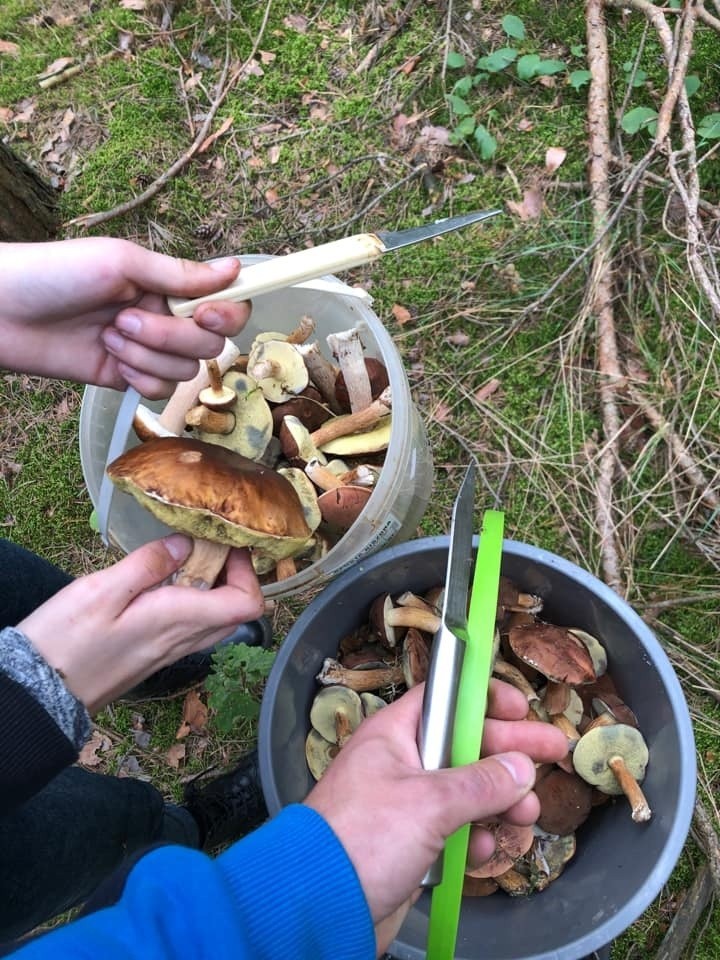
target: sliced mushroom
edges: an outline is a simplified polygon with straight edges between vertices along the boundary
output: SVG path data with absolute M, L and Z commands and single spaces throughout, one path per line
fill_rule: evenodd
M 391 390 L 389 386 L 376 400 L 372 401 L 369 405 L 350 414 L 337 416 L 328 420 L 312 434 L 313 443 L 318 447 L 323 447 L 335 440 L 354 434 L 366 432 L 374 427 L 391 413 L 392 400 Z
M 635 822 L 645 822 L 651 818 L 651 809 L 639 785 L 644 778 L 649 756 L 647 745 L 639 731 L 625 724 L 612 724 L 596 727 L 586 732 L 575 747 L 573 762 L 576 771 L 585 780 L 606 794 L 615 795 L 625 794 L 631 806 L 632 818 Z
M 328 460 L 323 453 L 317 449 L 310 433 L 297 417 L 291 416 L 285 416 L 280 427 L 279 436 L 283 454 L 291 465 L 304 468 L 307 463 L 312 460 L 317 461 L 321 464 L 325 464 Z
M 310 710 L 310 721 L 313 728 L 325 739 L 342 747 L 352 733 L 358 728 L 364 716 L 362 702 L 358 693 L 351 689 L 341 686 L 323 687 L 315 696 Z
M 366 457 L 386 450 L 390 443 L 392 428 L 391 416 L 387 416 L 381 420 L 370 430 L 345 436 L 341 436 L 322 445 L 321 449 L 323 454 L 342 457 Z

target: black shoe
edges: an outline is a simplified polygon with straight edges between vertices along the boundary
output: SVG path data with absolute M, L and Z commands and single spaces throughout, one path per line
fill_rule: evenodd
M 267 650 L 273 643 L 272 630 L 268 618 L 262 617 L 257 620 L 239 625 L 236 630 L 214 647 L 188 655 L 154 673 L 122 696 L 122 699 L 137 700 L 169 695 L 204 680 L 210 674 L 213 652 L 224 645 L 244 643 L 249 646 L 261 646 Z
M 208 851 L 237 840 L 262 824 L 269 817 L 260 783 L 257 749 L 244 756 L 235 769 L 212 780 L 205 786 L 198 786 L 196 781 L 190 782 L 185 793 L 185 806 L 197 822 L 200 835 L 200 847 Z

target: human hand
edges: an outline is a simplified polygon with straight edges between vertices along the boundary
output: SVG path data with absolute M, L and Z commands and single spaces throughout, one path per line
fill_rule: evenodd
M 164 296 L 198 297 L 227 287 L 239 272 L 239 261 L 233 257 L 213 263 L 198 263 L 155 253 L 129 241 L 101 237 L 45 243 L 0 244 L 0 364 L 14 370 L 124 390 L 128 383 L 151 400 L 169 396 L 177 381 L 192 379 L 198 369 L 198 358 L 213 358 L 221 352 L 226 336 L 235 336 L 246 323 L 251 305 L 221 301 L 200 305 L 191 319 L 170 316 Z
M 263 614 L 263 597 L 247 551 L 231 549 L 225 568 L 225 583 L 208 591 L 162 583 L 181 566 L 191 550 L 190 538 L 175 534 L 143 546 L 108 569 L 79 578 L 56 594 L 17 625 L 43 657 L 62 676 L 67 688 L 93 713 L 159 669 L 188 654 L 205 649 L 225 638 L 237 624 L 254 619 Z
M 539 814 L 539 804 L 532 788 L 535 778 L 534 762 L 552 762 L 567 754 L 567 738 L 549 724 L 526 721 L 527 701 L 519 691 L 500 681 L 491 680 L 482 746 L 483 760 L 463 767 L 437 771 L 423 771 L 416 743 L 422 703 L 422 685 L 410 690 L 399 700 L 363 721 L 304 801 L 324 817 L 342 843 L 359 876 L 375 925 L 378 955 L 382 954 L 394 939 L 412 903 L 417 899 L 422 878 L 441 852 L 446 838 L 462 825 L 500 816 L 513 824 L 532 825 Z M 475 827 L 471 832 L 469 859 L 474 866 L 489 859 L 495 846 L 490 832 Z

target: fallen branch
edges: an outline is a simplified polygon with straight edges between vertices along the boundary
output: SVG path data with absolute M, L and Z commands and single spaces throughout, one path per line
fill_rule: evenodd
M 67 222 L 64 227 L 76 226 L 88 229 L 119 216 L 125 215 L 143 205 L 158 194 L 168 183 L 184 169 L 205 143 L 215 116 L 230 92 L 245 72 L 248 64 L 252 61 L 261 41 L 269 16 L 272 0 L 268 0 L 260 29 L 250 53 L 244 62 L 236 69 L 228 81 L 229 63 L 229 50 L 226 58 L 218 85 L 219 92 L 213 101 L 202 125 L 189 148 L 162 174 L 157 178 L 140 194 L 131 199 L 108 210 L 96 213 L 83 215 Z
M 705 864 L 698 873 L 690 888 L 686 893 L 664 937 L 654 960 L 679 960 L 697 923 L 712 897 L 713 891 L 713 880 L 709 866 Z
M 693 827 L 700 845 L 708 860 L 708 864 L 712 877 L 716 895 L 720 897 L 720 841 L 709 816 L 700 800 L 696 800 L 693 819 Z
M 598 368 L 600 375 L 600 401 L 605 445 L 600 457 L 596 487 L 596 516 L 599 533 L 602 567 L 606 582 L 620 594 L 624 591 L 613 517 L 613 488 L 619 453 L 619 439 L 621 423 L 617 399 L 617 388 L 623 381 L 619 363 L 613 308 L 613 260 L 612 242 L 607 226 L 610 203 L 609 177 L 611 154 L 610 140 L 608 48 L 602 0 L 588 0 L 586 9 L 587 25 L 588 65 L 591 75 L 588 97 L 589 161 L 589 178 L 594 234 L 602 237 L 595 247 L 588 293 L 588 313 L 596 319 Z

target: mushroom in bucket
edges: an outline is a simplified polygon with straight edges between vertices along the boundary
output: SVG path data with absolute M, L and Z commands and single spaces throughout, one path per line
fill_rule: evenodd
M 295 553 L 310 539 L 312 532 L 306 522 L 302 505 L 292 484 L 278 473 L 224 447 L 189 438 L 165 437 L 146 441 L 123 454 L 108 467 L 108 474 L 119 489 L 132 495 L 140 504 L 173 529 L 190 535 L 194 541 L 193 551 L 176 576 L 175 583 L 209 589 L 215 581 L 231 547 L 251 547 L 255 555 L 277 562 Z

